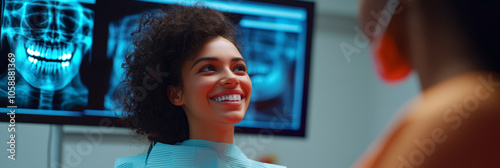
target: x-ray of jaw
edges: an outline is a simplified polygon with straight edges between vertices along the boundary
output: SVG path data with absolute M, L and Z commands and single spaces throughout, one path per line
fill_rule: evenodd
M 141 14 L 132 15 L 126 16 L 120 20 L 114 21 L 109 24 L 109 32 L 107 54 L 108 59 L 113 59 L 113 66 L 109 83 L 110 83 L 108 91 L 105 96 L 104 108 L 110 110 L 114 110 L 116 106 L 113 100 L 113 95 L 116 88 L 119 84 L 124 78 L 125 70 L 120 66 L 124 63 L 127 52 L 134 50 L 131 45 L 133 38 L 131 34 L 136 30 L 139 25 L 140 19 Z
M 93 11 L 74 1 L 65 1 L 61 2 L 49 1 L 10 1 L 6 0 L 5 9 L 3 14 L 2 33 L 2 38 L 7 38 L 10 50 L 16 57 L 16 71 L 22 76 L 16 75 L 16 94 L 20 95 L 25 94 L 24 96 L 16 96 L 23 99 L 17 99 L 16 104 L 23 108 L 55 109 L 70 110 L 87 105 L 88 89 L 83 84 L 80 79 L 79 72 L 83 57 L 89 52 L 92 41 L 93 19 Z M 6 89 L 5 82 L 0 83 L 3 93 Z M 6 78 L 8 75 L 2 74 L 1 78 Z

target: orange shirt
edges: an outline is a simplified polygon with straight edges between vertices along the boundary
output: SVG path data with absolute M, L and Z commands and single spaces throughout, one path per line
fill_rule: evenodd
M 461 167 L 482 168 L 500 168 L 500 79 L 498 74 L 487 72 L 471 72 L 450 78 L 422 92 L 408 107 L 403 118 L 396 123 L 392 130 L 376 143 L 354 167 L 361 168 L 415 168 L 419 167 L 432 168 L 457 168 Z

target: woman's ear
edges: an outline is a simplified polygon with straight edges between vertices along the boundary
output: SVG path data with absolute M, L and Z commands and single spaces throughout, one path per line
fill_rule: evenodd
M 182 98 L 182 92 L 180 88 L 181 87 L 168 86 L 167 88 L 167 92 L 169 100 L 171 103 L 177 106 L 180 106 L 184 104 Z

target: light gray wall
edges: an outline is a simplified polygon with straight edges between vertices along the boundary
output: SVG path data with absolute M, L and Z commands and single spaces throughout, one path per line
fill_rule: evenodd
M 355 19 L 351 17 L 339 17 L 323 14 L 317 14 L 315 22 L 312 56 L 308 114 L 306 138 L 256 135 L 237 135 L 235 142 L 250 157 L 255 158 L 269 154 L 277 155 L 278 163 L 290 167 L 337 167 L 342 168 L 351 166 L 383 129 L 390 120 L 392 115 L 407 101 L 419 92 L 418 81 L 414 75 L 399 85 L 390 87 L 380 82 L 373 71 L 372 59 L 367 48 L 360 48 L 361 53 L 350 56 L 351 62 L 347 61 L 339 46 L 342 42 L 353 45 L 356 33 L 353 28 L 357 25 Z M 137 137 L 130 136 L 127 130 L 115 128 L 79 126 L 64 126 L 62 138 L 62 154 L 61 159 L 63 167 L 73 168 L 112 167 L 115 158 L 135 155 L 146 152 L 147 142 Z M 5 150 L 0 155 L 0 167 L 24 168 L 29 167 L 46 167 L 48 158 L 47 144 L 48 144 L 49 125 L 41 124 L 17 123 L 17 161 L 8 160 Z M 5 144 L 8 140 L 7 123 L 0 123 L 0 142 L 4 142 L 3 148 L 8 148 Z
M 49 129 L 49 125 L 41 124 L 35 124 L 21 123 L 17 122 L 15 126 L 16 131 L 15 134 L 15 148 L 16 152 L 15 161 L 7 158 L 10 153 L 5 150 L 9 148 L 7 143 L 10 139 L 9 136 L 10 134 L 7 129 L 9 124 L 4 122 L 0 122 L 0 145 L 0 151 L 0 167 L 13 168 L 47 167 L 48 161 L 47 153 L 49 140 L 48 135 Z M 6 115 L 2 113 L 1 115 Z

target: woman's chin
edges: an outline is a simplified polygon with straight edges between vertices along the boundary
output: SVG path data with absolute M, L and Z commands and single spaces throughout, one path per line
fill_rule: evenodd
M 231 112 L 227 112 L 224 114 L 224 118 L 225 122 L 233 124 L 236 124 L 242 121 L 244 117 L 244 114 L 246 113 L 239 111 L 229 111 Z

